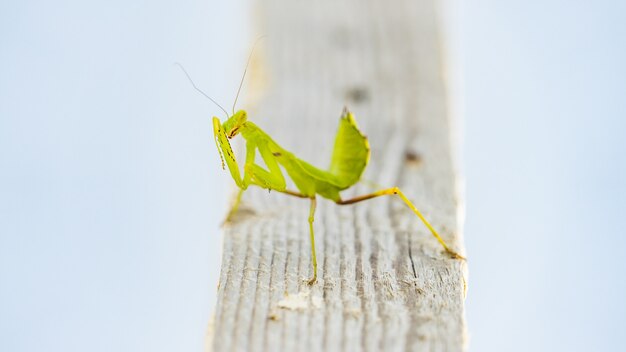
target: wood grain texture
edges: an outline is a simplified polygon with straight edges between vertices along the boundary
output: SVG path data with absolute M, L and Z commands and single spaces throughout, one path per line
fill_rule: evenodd
M 217 306 L 209 346 L 218 351 L 462 351 L 466 344 L 464 305 L 467 263 L 447 257 L 438 243 L 398 197 L 385 197 L 344 207 L 319 198 L 315 225 L 319 268 L 319 282 L 310 288 L 303 280 L 311 275 L 308 221 L 309 201 L 252 188 L 246 192 L 234 222 L 223 229 L 224 245 Z M 329 166 L 335 132 L 343 106 L 351 108 L 363 132 L 369 136 L 373 156 L 363 178 L 385 187 L 399 186 L 439 231 L 452 248 L 463 253 L 459 219 L 460 203 L 450 137 L 451 131 L 444 76 L 439 4 L 430 0 L 321 0 L 309 1 L 269 0 L 256 2 L 259 33 L 268 35 L 262 46 L 262 63 L 251 68 L 266 77 L 260 101 L 248 109 L 250 119 L 270 134 L 279 144 L 319 167 Z M 377 190 L 369 183 L 363 182 L 343 194 L 344 198 Z

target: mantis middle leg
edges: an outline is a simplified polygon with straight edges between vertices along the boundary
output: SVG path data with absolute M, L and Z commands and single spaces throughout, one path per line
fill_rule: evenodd
M 317 264 L 315 244 L 314 225 L 314 217 L 316 209 L 316 196 L 310 197 L 305 195 L 298 192 L 293 191 L 285 189 L 279 192 L 292 196 L 300 198 L 309 198 L 311 201 L 309 215 L 308 220 L 310 233 L 311 251 L 311 263 L 313 271 L 313 276 L 307 281 L 309 285 L 313 285 L 317 279 Z
M 311 251 L 311 259 L 313 270 L 313 274 L 312 278 L 308 280 L 308 285 L 312 285 L 316 282 L 317 278 L 317 264 L 315 246 L 314 225 L 313 227 L 314 218 L 316 207 L 316 199 L 314 195 L 311 199 L 310 211 L 308 219 L 310 231 Z
M 240 188 L 234 202 L 233 203 L 224 221 L 223 220 L 223 224 L 229 223 L 232 221 L 234 214 L 236 214 L 238 210 L 239 204 L 240 204 L 243 193 L 245 190 L 242 188 Z
M 422 214 L 408 199 L 401 191 L 398 187 L 392 187 L 394 188 L 385 189 L 372 193 L 345 200 L 337 200 L 335 204 L 342 205 L 352 204 L 385 195 L 398 195 L 405 203 L 419 218 L 443 247 L 451 256 L 457 259 L 465 259 L 464 257 L 449 248 L 449 247 Z
M 317 263 L 315 246 L 314 225 L 314 217 L 316 209 L 316 196 L 308 197 L 292 191 L 286 190 L 286 185 L 284 177 L 277 162 L 275 157 L 265 143 L 256 145 L 269 170 L 269 172 L 256 164 L 252 163 L 246 169 L 244 176 L 244 183 L 249 182 L 265 188 L 272 189 L 283 193 L 302 198 L 310 198 L 311 202 L 308 220 L 310 233 L 311 249 L 311 262 L 313 270 L 313 275 L 308 281 L 309 286 L 315 283 L 317 279 Z M 254 159 L 254 154 L 255 146 L 249 146 L 246 149 L 251 150 L 247 155 L 251 155 L 250 160 L 247 156 L 247 162 Z

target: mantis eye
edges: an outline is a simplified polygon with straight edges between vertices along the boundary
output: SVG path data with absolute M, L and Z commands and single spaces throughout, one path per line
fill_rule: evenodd
M 240 127 L 238 126 L 234 128 L 228 133 L 228 138 L 231 139 L 236 135 Z

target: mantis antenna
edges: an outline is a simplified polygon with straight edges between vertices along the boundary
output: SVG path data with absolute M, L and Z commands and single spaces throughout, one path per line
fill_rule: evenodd
M 241 79 L 240 84 L 237 91 L 236 97 L 234 101 L 232 109 L 233 114 L 234 116 L 235 111 L 235 107 L 246 75 L 247 71 L 249 65 L 254 52 L 255 48 L 259 41 L 265 38 L 265 35 L 256 39 L 254 43 L 251 51 L 248 58 L 244 72 Z
M 219 104 L 213 99 L 196 86 L 194 82 L 183 66 L 180 63 L 176 62 L 175 65 L 179 66 L 186 76 L 189 81 L 192 85 L 194 89 L 203 95 L 211 101 L 216 105 L 225 113 L 226 117 L 227 120 L 228 118 L 228 114 L 226 110 Z

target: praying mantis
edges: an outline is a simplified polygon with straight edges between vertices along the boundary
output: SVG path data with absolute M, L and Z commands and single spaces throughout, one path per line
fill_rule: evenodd
M 428 221 L 398 187 L 393 187 L 347 199 L 341 197 L 339 193 L 358 183 L 370 159 L 370 146 L 367 138 L 359 129 L 353 114 L 346 107 L 341 115 L 329 169 L 318 168 L 299 158 L 293 153 L 282 147 L 258 126 L 248 119 L 247 111 L 241 110 L 235 112 L 233 103 L 233 114 L 229 115 L 221 106 L 197 87 L 183 67 L 178 64 L 186 75 L 193 87 L 222 109 L 228 117 L 223 123 L 217 116 L 212 118 L 214 138 L 221 161 L 222 169 L 228 168 L 230 174 L 239 190 L 236 200 L 227 217 L 225 222 L 229 222 L 237 210 L 244 191 L 253 186 L 275 191 L 291 196 L 309 200 L 310 206 L 308 221 L 311 247 L 311 258 L 312 276 L 307 283 L 312 286 L 317 280 L 317 263 L 315 247 L 314 220 L 318 196 L 328 199 L 339 205 L 349 205 L 387 195 L 397 195 L 422 222 L 445 250 L 452 258 L 464 260 L 465 258 L 451 249 Z M 244 139 L 246 153 L 242 177 L 239 165 L 229 141 L 239 135 Z M 287 189 L 285 177 L 283 169 L 295 185 L 298 191 Z M 258 151 L 267 168 L 258 165 L 255 160 Z

